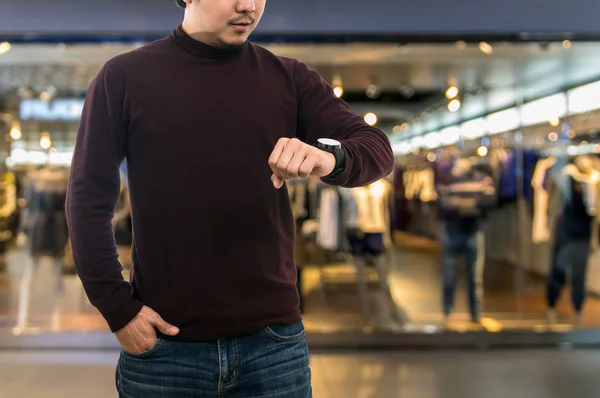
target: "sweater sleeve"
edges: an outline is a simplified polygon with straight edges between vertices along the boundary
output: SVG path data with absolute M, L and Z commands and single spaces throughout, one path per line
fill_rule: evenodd
M 133 297 L 133 288 L 122 276 L 122 267 L 119 262 L 113 229 L 111 223 L 119 196 L 120 185 L 119 166 L 125 157 L 126 149 L 126 124 L 123 111 L 126 98 L 124 87 L 124 79 L 119 70 L 107 63 L 100 71 L 90 86 L 85 102 L 76 141 L 70 174 L 66 205 L 67 219 L 76 269 L 91 302 L 100 312 L 109 324 L 111 331 L 116 332 L 128 324 L 142 308 L 142 304 Z
M 378 129 L 368 125 L 361 116 L 355 113 L 345 101 L 336 97 L 331 87 L 318 73 L 307 66 L 297 61 L 292 61 L 294 77 L 299 103 L 297 137 L 309 144 L 314 145 L 319 138 L 332 138 L 341 142 L 345 155 L 345 168 L 331 177 L 321 179 L 327 184 L 348 187 L 354 187 L 367 185 L 388 175 L 392 172 L 394 165 L 394 157 L 390 142 L 386 135 Z

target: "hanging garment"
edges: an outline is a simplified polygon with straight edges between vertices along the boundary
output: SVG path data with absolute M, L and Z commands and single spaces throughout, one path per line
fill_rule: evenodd
M 320 203 L 318 215 L 318 220 L 317 243 L 320 247 L 331 250 L 335 250 L 338 246 L 338 240 L 339 200 L 338 194 L 334 188 L 322 188 L 320 195 Z
M 515 201 L 521 192 L 528 201 L 532 201 L 532 188 L 530 183 L 532 179 L 535 167 L 540 156 L 535 151 L 525 150 L 521 152 L 517 150 L 512 150 L 507 157 L 498 184 L 498 200 L 502 203 Z M 522 178 L 523 185 L 519 187 L 519 179 Z M 519 157 L 519 152 L 522 155 Z
M 418 197 L 420 187 L 419 185 L 419 181 L 416 175 L 417 171 L 415 170 L 409 170 L 404 172 L 403 176 L 405 191 L 405 198 L 410 201 Z
M 287 187 L 291 205 L 292 211 L 294 218 L 297 222 L 300 220 L 302 221 L 306 219 L 308 215 L 307 200 L 307 186 L 305 180 L 300 180 L 298 181 L 289 181 L 285 183 Z
M 488 161 L 491 175 L 495 181 L 500 181 L 502 174 L 502 172 L 508 158 L 509 152 L 504 148 L 497 148 L 491 150 L 488 156 Z
M 27 203 L 23 229 L 29 239 L 29 250 L 31 255 L 36 256 L 46 255 L 58 258 L 64 257 L 68 238 L 68 231 L 66 222 L 65 205 L 67 181 L 66 173 L 59 170 L 42 170 L 29 175 L 24 197 Z
M 433 169 L 425 169 L 417 173 L 417 177 L 419 181 L 419 193 L 418 195 L 421 202 L 434 202 L 437 198 L 437 193 L 435 189 L 435 175 Z
M 355 197 L 354 197 L 350 188 L 340 188 L 339 192 L 341 200 L 345 202 L 345 211 L 343 215 L 344 222 L 346 229 L 358 229 L 358 224 L 359 212 Z
M 556 159 L 552 158 L 547 158 L 539 161 L 536 166 L 533 175 L 531 183 L 533 190 L 533 208 L 532 241 L 535 243 L 547 242 L 550 238 L 550 230 L 548 222 L 548 210 L 549 196 L 544 184 L 549 168 L 555 165 Z
M 397 230 L 405 230 L 409 222 L 409 213 L 407 207 L 407 201 L 405 197 L 405 189 L 403 175 L 405 170 L 403 168 L 397 167 L 394 174 L 394 181 L 393 185 L 394 195 L 394 218 L 393 216 L 394 223 L 392 227 Z

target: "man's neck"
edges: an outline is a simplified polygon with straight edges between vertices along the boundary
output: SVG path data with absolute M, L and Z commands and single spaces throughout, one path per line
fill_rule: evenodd
M 205 32 L 195 29 L 188 23 L 184 20 L 182 27 L 185 33 L 192 38 L 204 44 L 208 45 L 212 47 L 222 48 L 224 47 L 222 43 L 218 43 L 209 33 Z

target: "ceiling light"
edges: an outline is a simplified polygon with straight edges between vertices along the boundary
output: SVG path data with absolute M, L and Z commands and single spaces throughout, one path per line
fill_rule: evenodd
M 10 51 L 11 47 L 10 43 L 6 42 L 1 42 L 0 45 L 0 55 L 5 54 L 9 51 Z
M 336 87 L 337 86 L 343 86 L 342 81 L 342 80 L 339 74 L 335 74 L 332 79 L 332 86 Z
M 554 127 L 555 127 L 559 126 L 560 122 L 560 118 L 557 117 L 550 120 L 549 119 L 549 124 Z
M 554 132 L 551 132 L 548 136 L 548 140 L 552 142 L 556 142 L 558 139 L 558 134 Z
M 566 49 L 570 49 L 572 45 L 572 42 L 569 40 L 565 40 L 562 42 L 562 46 Z
M 485 146 L 480 146 L 477 150 L 477 152 L 478 156 L 483 157 L 485 157 L 488 153 L 488 148 Z
M 437 158 L 436 154 L 434 152 L 430 152 L 427 156 L 428 161 L 431 162 L 435 162 Z
M 341 98 L 344 92 L 344 90 L 342 86 L 335 86 L 333 90 L 336 97 Z
M 18 140 L 22 137 L 22 133 L 20 128 L 18 125 L 14 125 L 11 129 L 10 131 L 10 135 L 13 140 Z
M 40 145 L 42 148 L 47 150 L 48 149 L 52 146 L 52 143 L 51 138 L 49 133 L 43 133 L 40 140 Z
M 467 43 L 465 41 L 461 40 L 455 43 L 457 49 L 462 50 L 466 49 L 467 47 Z
M 445 95 L 447 99 L 451 100 L 457 97 L 459 93 L 459 91 L 458 87 L 454 86 L 450 86 L 447 90 Z
M 576 136 L 577 135 L 575 130 L 572 129 L 568 131 L 568 137 L 571 139 L 575 138 Z
M 398 125 L 394 126 L 392 130 L 394 134 L 395 133 L 400 133 L 403 129 L 401 125 Z
M 453 100 L 448 103 L 448 108 L 450 112 L 456 112 L 460 109 L 461 105 L 461 104 L 460 100 L 456 99 Z
M 371 126 L 373 126 L 378 123 L 378 119 L 377 115 L 371 112 L 369 113 L 367 113 L 364 117 L 365 122 Z
M 481 42 L 479 45 L 479 49 L 484 53 L 488 55 L 492 53 L 493 52 L 493 48 L 489 43 L 485 42 Z

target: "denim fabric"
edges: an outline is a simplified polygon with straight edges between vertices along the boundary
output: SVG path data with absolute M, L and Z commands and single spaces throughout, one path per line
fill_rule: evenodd
M 591 244 L 590 239 L 570 236 L 565 228 L 557 228 L 555 235 L 555 240 L 553 248 L 553 254 L 551 267 L 547 283 L 547 300 L 549 308 L 554 308 L 565 285 L 567 275 L 570 270 L 571 280 L 571 298 L 573 307 L 576 312 L 581 312 L 585 300 L 586 292 L 586 278 L 588 258 L 589 257 Z M 581 231 L 586 229 L 591 230 L 591 223 L 587 222 L 583 222 L 581 227 L 577 228 Z
M 456 229 L 446 229 L 443 236 L 443 310 L 445 315 L 450 315 L 454 304 L 454 300 L 456 279 L 459 263 L 464 255 L 465 260 L 468 291 L 469 306 L 472 320 L 478 322 L 482 304 L 483 288 L 482 277 L 484 262 L 483 253 L 479 253 L 479 249 L 483 250 L 483 247 L 479 248 L 478 239 L 483 239 L 482 233 L 476 230 L 472 231 L 460 231 Z
M 134 355 L 122 352 L 116 369 L 116 383 L 119 396 L 125 398 L 263 398 L 312 398 L 311 378 L 308 350 L 303 323 L 290 326 L 271 326 L 253 335 L 244 337 L 207 342 L 178 342 L 159 339 L 152 349 L 140 355 Z

